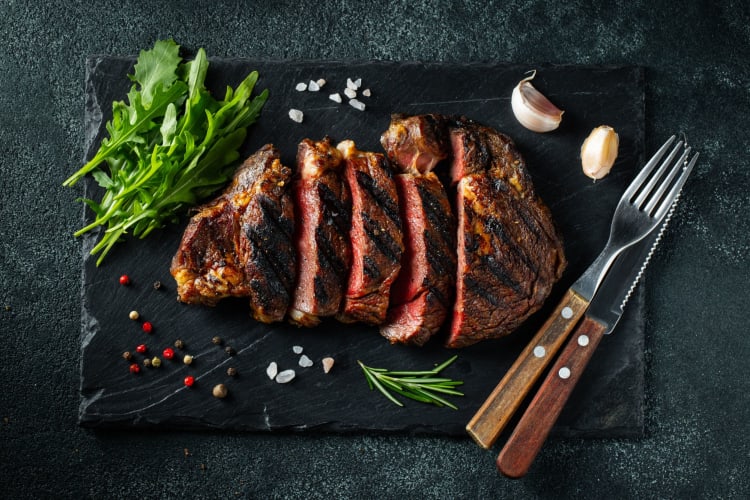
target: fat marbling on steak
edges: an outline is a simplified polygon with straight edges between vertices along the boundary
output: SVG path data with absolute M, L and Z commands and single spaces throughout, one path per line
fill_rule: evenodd
M 401 267 L 401 257 L 404 250 L 398 196 L 391 166 L 383 154 L 359 151 L 353 141 L 347 140 L 336 145 L 343 156 L 345 164 L 344 173 L 352 198 L 352 216 L 350 238 L 352 253 L 352 263 L 348 279 L 348 283 L 337 319 L 343 322 L 361 322 L 374 325 L 381 324 L 385 319 L 389 302 L 391 285 L 396 278 Z
M 290 193 L 292 171 L 281 163 L 278 151 L 270 144 L 263 147 L 244 161 L 235 174 L 231 183 L 222 194 L 212 201 L 201 206 L 189 222 L 177 251 L 173 258 L 170 270 L 176 281 L 179 301 L 197 303 L 213 306 L 224 297 L 249 297 L 253 317 L 262 322 L 280 321 L 285 317 L 294 283 L 296 260 L 292 239 L 294 228 L 294 210 Z

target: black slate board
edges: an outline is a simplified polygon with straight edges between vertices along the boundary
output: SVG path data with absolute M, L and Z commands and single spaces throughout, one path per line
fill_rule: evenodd
M 253 322 L 243 301 L 228 301 L 213 309 L 179 304 L 168 268 L 187 220 L 140 240 L 129 240 L 115 249 L 98 269 L 87 254 L 97 236 L 84 236 L 82 347 L 80 424 L 93 427 L 154 427 L 160 429 L 296 430 L 405 432 L 465 436 L 464 427 L 567 288 L 603 248 L 615 203 L 644 158 L 644 73 L 640 67 L 539 66 L 534 84 L 566 112 L 561 128 L 550 134 L 536 134 L 520 127 L 509 110 L 511 89 L 530 67 L 495 63 L 445 64 L 371 62 L 279 62 L 211 59 L 209 87 L 222 94 L 225 84 L 236 85 L 252 68 L 260 71 L 259 89 L 270 88 L 270 98 L 259 121 L 251 130 L 244 153 L 249 154 L 268 141 L 280 148 L 285 162 L 292 165 L 297 143 L 303 138 L 330 135 L 334 140 L 353 139 L 361 149 L 380 150 L 379 135 L 388 125 L 390 112 L 460 113 L 511 134 L 527 161 L 537 189 L 549 206 L 564 237 L 569 267 L 542 311 L 511 336 L 456 351 L 446 350 L 437 339 L 422 348 L 389 345 L 374 329 L 328 321 L 314 329 L 300 329 L 285 324 L 265 325 Z M 553 432 L 561 436 L 637 437 L 643 432 L 643 297 L 637 292 L 615 334 L 604 340 Z M 460 359 L 443 374 L 464 381 L 465 398 L 455 398 L 459 411 L 407 401 L 401 409 L 369 389 L 356 362 L 395 369 L 426 369 L 456 353 Z M 104 124 L 111 114 L 111 101 L 125 98 L 134 59 L 92 55 L 87 61 L 86 94 L 86 156 L 91 157 L 102 137 Z M 620 155 L 611 175 L 595 183 L 580 173 L 579 146 L 592 127 L 607 123 L 620 132 Z M 196 357 L 191 367 L 174 360 L 132 376 L 120 354 L 146 342 L 153 357 L 179 338 L 185 342 L 184 351 Z M 372 89 L 365 113 L 327 99 L 329 94 L 344 90 L 347 77 L 362 78 L 363 87 Z M 264 373 L 270 360 L 297 371 L 297 378 L 286 386 L 270 381 Z M 294 84 L 324 77 L 328 82 L 321 92 L 297 92 Z M 133 308 L 155 326 L 151 336 L 142 332 L 138 323 L 127 318 Z M 292 346 L 299 345 L 315 363 L 311 368 L 299 368 Z M 229 386 L 230 397 L 222 401 L 211 396 L 211 387 L 220 382 Z M 217 334 L 238 352 L 232 358 L 210 341 Z M 294 124 L 286 115 L 291 107 L 305 111 L 304 123 Z M 331 374 L 324 374 L 319 360 L 328 355 L 337 360 Z M 190 373 L 198 380 L 192 388 L 183 387 L 182 379 Z M 127 272 L 133 285 L 121 287 L 117 278 Z M 86 196 L 96 196 L 98 188 L 87 179 Z M 236 366 L 240 375 L 233 379 L 225 375 L 227 367 Z M 157 279 L 164 285 L 157 292 L 152 285 Z

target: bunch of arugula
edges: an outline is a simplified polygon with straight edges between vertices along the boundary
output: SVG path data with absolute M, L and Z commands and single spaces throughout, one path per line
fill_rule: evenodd
M 113 117 L 105 126 L 110 136 L 103 139 L 94 157 L 64 182 L 64 186 L 71 186 L 89 173 L 104 190 L 101 200 L 81 199 L 94 212 L 95 220 L 73 234 L 79 236 L 100 226 L 107 225 L 102 237 L 91 251 L 92 255 L 99 253 L 97 266 L 117 242 L 128 232 L 140 239 L 169 222 L 174 222 L 183 210 L 215 192 L 230 179 L 249 126 L 256 121 L 268 96 L 268 89 L 251 99 L 259 74 L 253 71 L 234 90 L 228 86 L 223 100 L 217 101 L 204 86 L 209 63 L 202 47 L 192 61 L 182 62 L 177 44 L 172 40 L 159 40 L 151 50 L 141 51 L 130 79 L 134 82 L 127 95 L 127 103 L 118 100 L 112 105 Z

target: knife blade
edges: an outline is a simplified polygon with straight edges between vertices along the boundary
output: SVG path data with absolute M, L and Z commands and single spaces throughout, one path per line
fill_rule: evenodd
M 532 464 L 603 336 L 613 332 L 621 317 L 628 301 L 641 278 L 673 214 L 677 200 L 675 200 L 663 222 L 639 243 L 626 250 L 610 268 L 584 315 L 584 319 L 576 329 L 556 361 L 497 458 L 497 468 L 506 477 L 517 478 L 524 476 Z

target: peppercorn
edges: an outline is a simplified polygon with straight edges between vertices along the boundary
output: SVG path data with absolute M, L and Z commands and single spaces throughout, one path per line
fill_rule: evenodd
M 124 274 L 125 275 L 121 275 L 119 279 L 119 283 L 124 286 L 126 286 L 130 284 L 130 279 L 129 279 L 128 275 Z
M 140 367 L 138 364 L 134 363 L 132 363 L 129 368 L 129 369 L 131 373 L 136 374 L 140 372 Z
M 226 346 L 225 350 L 226 354 L 230 356 L 234 356 L 236 353 L 235 349 L 230 346 Z
M 185 365 L 189 365 L 192 364 L 193 360 L 194 359 L 192 355 L 186 354 L 183 358 L 183 362 Z
M 146 352 L 147 351 L 147 347 L 145 344 L 141 344 L 137 346 L 136 349 L 137 352 L 142 354 Z
M 188 387 L 192 387 L 193 386 L 195 382 L 195 378 L 192 376 L 186 376 L 184 379 L 184 385 Z
M 227 387 L 223 384 L 218 384 L 213 388 L 212 393 L 214 397 L 222 399 L 226 397 L 228 393 L 228 391 Z
M 153 330 L 153 325 L 151 324 L 152 323 L 147 321 L 142 324 L 142 329 L 145 333 L 150 334 L 151 334 Z
M 133 356 L 131 352 L 127 351 L 125 351 L 122 355 L 123 358 L 127 361 L 128 361 L 132 360 Z
M 174 342 L 174 347 L 178 349 L 183 349 L 184 347 L 184 343 L 182 340 L 178 339 Z
M 143 361 L 143 366 L 146 368 L 150 368 L 151 366 L 151 361 L 149 358 L 145 358 Z
M 174 351 L 173 349 L 168 347 L 164 349 L 162 354 L 165 359 L 170 360 L 174 358 Z
M 229 367 L 227 370 L 227 375 L 231 377 L 236 377 L 238 373 L 237 369 L 234 367 Z
M 162 283 L 158 280 L 154 282 L 153 285 L 154 290 L 158 290 L 162 287 Z
M 135 310 L 134 310 L 129 313 L 129 319 L 134 320 L 134 321 L 139 319 L 139 313 Z
M 216 345 L 220 345 L 222 342 L 222 341 L 221 337 L 217 336 L 214 336 L 212 339 L 212 343 Z
M 157 368 L 161 366 L 161 358 L 154 356 L 151 361 L 151 366 Z

